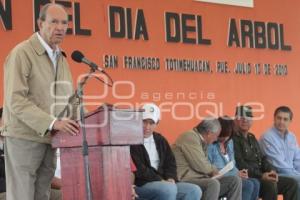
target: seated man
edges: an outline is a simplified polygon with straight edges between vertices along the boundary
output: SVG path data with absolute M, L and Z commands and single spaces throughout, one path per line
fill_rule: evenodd
M 211 163 L 216 166 L 219 170 L 223 169 L 229 162 L 233 162 L 235 164 L 234 151 L 233 142 L 231 138 L 234 130 L 234 125 L 233 120 L 228 117 L 229 116 L 225 116 L 218 119 L 221 125 L 221 132 L 216 142 L 208 146 L 208 157 Z M 238 176 L 242 178 L 242 200 L 257 200 L 259 196 L 259 192 L 260 184 L 258 180 L 254 178 L 249 178 L 247 170 L 243 169 L 244 170 L 238 170 L 236 166 L 234 166 L 231 170 L 226 173 L 225 176 Z
M 203 195 L 202 200 L 217 200 L 221 197 L 225 196 L 229 200 L 240 200 L 242 197 L 242 185 L 241 178 L 237 176 L 225 176 L 218 179 L 213 179 L 212 176 L 217 175 L 218 171 L 216 167 L 211 164 L 207 156 L 207 146 L 215 141 L 218 137 L 220 133 L 221 129 L 220 123 L 217 119 L 213 118 L 206 118 L 200 123 L 192 130 L 186 132 L 179 136 L 173 146 L 173 151 L 176 159 L 178 176 L 179 180 L 186 182 L 197 184 L 203 191 Z
M 281 106 L 276 109 L 274 113 L 274 126 L 265 132 L 260 139 L 260 146 L 263 152 L 267 157 L 268 159 L 276 169 L 277 172 L 281 175 L 289 176 L 295 179 L 298 183 L 299 190 L 300 192 L 300 151 L 298 143 L 296 137 L 293 133 L 288 130 L 289 125 L 293 118 L 293 114 L 290 108 L 285 106 Z
M 260 149 L 259 144 L 254 135 L 251 133 L 249 131 L 252 125 L 252 108 L 248 106 L 240 106 L 236 108 L 236 117 L 235 122 L 237 131 L 233 137 L 234 144 L 235 158 L 238 169 L 247 169 L 249 177 L 259 179 L 261 184 L 260 191 L 260 195 L 263 200 L 277 200 L 277 194 L 283 194 L 284 200 L 297 200 L 298 193 L 297 192 L 297 182 L 293 179 L 288 177 L 278 176 L 273 167 L 262 153 Z
M 160 119 L 160 109 L 154 104 L 146 104 L 143 107 L 143 118 L 144 145 L 134 145 L 130 147 L 131 156 L 136 166 L 137 170 L 135 173 L 135 183 L 139 188 L 148 190 L 155 192 L 157 195 L 156 200 L 173 200 L 177 199 L 188 200 L 200 200 L 201 196 L 201 189 L 196 185 L 188 183 L 177 182 L 176 165 L 174 156 L 166 139 L 160 134 L 154 131 Z M 137 194 L 141 197 L 139 192 L 137 189 Z M 146 196 L 141 198 L 148 199 Z

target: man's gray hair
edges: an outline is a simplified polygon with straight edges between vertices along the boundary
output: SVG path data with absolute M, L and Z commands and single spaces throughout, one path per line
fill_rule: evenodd
M 203 120 L 195 127 L 200 134 L 214 133 L 218 133 L 221 129 L 221 125 L 218 119 L 216 118 L 210 117 L 208 117 Z
M 47 13 L 49 7 L 54 5 L 57 6 L 58 6 L 65 10 L 64 6 L 60 4 L 58 4 L 51 2 L 53 3 L 48 3 L 43 6 L 42 7 L 39 14 L 39 18 L 41 21 L 45 21 Z

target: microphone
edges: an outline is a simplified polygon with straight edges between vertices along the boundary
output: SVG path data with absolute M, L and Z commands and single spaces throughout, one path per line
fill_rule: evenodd
M 93 62 L 84 57 L 84 56 L 80 51 L 76 50 L 72 52 L 71 57 L 74 61 L 80 63 L 82 62 L 90 66 L 94 71 L 99 70 L 100 72 L 104 72 L 104 70 L 103 69 L 98 67 L 97 64 L 96 64 Z

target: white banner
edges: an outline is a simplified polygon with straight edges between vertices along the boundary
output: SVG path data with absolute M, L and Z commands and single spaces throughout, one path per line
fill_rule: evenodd
M 254 7 L 254 3 L 252 2 L 255 0 L 193 0 L 196 1 L 202 2 L 215 3 L 221 4 L 232 5 L 239 6 L 248 7 L 252 7 L 252 8 Z

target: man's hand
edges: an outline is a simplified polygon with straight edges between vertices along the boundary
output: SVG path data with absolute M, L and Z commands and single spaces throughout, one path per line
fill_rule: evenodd
M 249 178 L 248 175 L 248 170 L 246 169 L 241 170 L 239 171 L 239 175 L 241 178 L 248 179 Z
M 135 185 L 132 185 L 132 196 L 131 194 L 132 200 L 136 200 L 134 199 L 138 198 L 138 194 L 137 196 L 135 189 Z
M 263 173 L 262 178 L 264 180 L 272 181 L 273 182 L 277 182 L 278 180 L 278 176 L 276 172 L 274 171 L 269 171 L 271 172 L 267 172 Z
M 68 119 L 64 118 L 65 119 L 57 120 L 55 121 L 53 127 L 53 129 L 57 131 L 61 131 L 68 134 L 75 136 L 79 134 L 79 125 L 73 120 Z
M 61 179 L 57 177 L 53 177 L 53 178 L 51 182 L 51 188 L 54 189 L 59 189 L 57 190 L 61 189 L 62 185 Z
M 217 170 L 213 170 L 210 175 L 211 177 L 215 176 L 219 174 L 219 171 Z
M 168 179 L 165 180 L 165 179 L 160 180 L 163 182 L 172 183 L 170 184 L 175 184 L 175 180 L 170 178 Z
M 277 175 L 276 171 L 272 170 L 271 170 L 270 174 L 271 172 L 270 176 L 274 178 L 277 183 L 278 181 L 278 173 Z
M 171 183 L 175 183 L 175 180 L 171 178 L 167 179 L 167 181 Z

